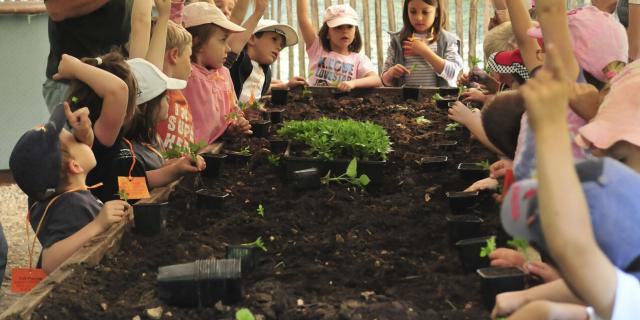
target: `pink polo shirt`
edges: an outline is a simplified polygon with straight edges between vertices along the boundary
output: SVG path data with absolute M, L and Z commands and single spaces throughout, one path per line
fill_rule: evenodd
M 225 67 L 213 70 L 209 70 L 195 63 L 192 63 L 192 73 L 188 80 L 187 86 L 183 91 L 184 95 L 191 106 L 193 121 L 194 136 L 196 142 L 205 141 L 210 144 L 212 143 L 225 132 L 229 123 L 227 119 L 228 115 L 236 108 L 236 97 L 232 81 L 229 70 Z

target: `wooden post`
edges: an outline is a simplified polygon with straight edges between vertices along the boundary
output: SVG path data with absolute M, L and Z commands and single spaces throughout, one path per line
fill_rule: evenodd
M 338 0 L 338 4 L 344 4 L 344 0 Z
M 461 46 L 460 51 L 464 53 L 464 40 L 463 19 L 463 1 L 461 0 L 455 0 L 456 26 L 456 33 L 460 39 L 461 41 Z
M 313 26 L 314 26 L 316 31 L 320 30 L 319 29 L 319 25 L 318 18 L 319 17 L 318 13 L 319 9 L 318 4 L 318 0 L 311 0 L 311 18 Z
M 370 27 L 369 6 L 369 1 L 367 0 L 363 0 L 364 22 L 364 42 L 365 54 L 369 57 L 371 57 L 371 44 Z
M 299 52 L 299 76 L 305 78 L 306 78 L 306 68 L 305 49 L 305 45 L 304 41 L 300 41 L 297 45 L 299 49 L 298 54 Z M 298 34 L 302 34 L 299 28 L 298 29 Z
M 381 0 L 375 0 L 375 8 L 376 30 L 376 35 L 377 55 L 378 73 L 380 74 L 382 73 L 383 59 L 383 53 L 382 28 L 382 16 L 381 12 L 382 10 L 382 4 Z
M 332 5 L 332 1 L 330 0 L 324 0 L 325 4 L 325 9 L 331 6 Z
M 469 58 L 469 62 L 471 65 L 471 57 L 476 57 L 476 47 L 477 25 L 478 4 L 478 0 L 470 0 L 469 23 L 469 53 L 468 51 Z
M 484 2 L 483 19 L 483 29 L 485 37 L 488 30 L 488 28 L 490 20 L 492 13 L 492 5 L 490 1 L 482 1 Z
M 395 14 L 394 1 L 392 0 L 387 0 L 388 21 L 389 23 L 389 31 L 394 32 L 397 30 L 396 18 Z
M 450 30 L 450 26 L 449 11 L 449 0 L 444 0 L 442 1 L 444 8 L 445 13 L 447 16 L 447 18 L 445 22 L 445 28 L 446 30 Z
M 293 47 L 289 47 L 288 52 L 289 50 L 289 71 L 288 69 L 289 79 L 290 79 L 294 77 L 294 51 Z M 287 10 L 287 21 L 288 25 L 293 25 L 292 18 L 292 0 L 286 0 Z
M 282 1 L 284 0 L 277 0 L 277 21 L 280 22 L 282 21 Z M 281 56 L 279 56 L 276 71 L 277 79 L 281 79 L 281 63 L 282 59 Z
M 350 6 L 355 9 L 356 9 L 356 0 L 350 0 Z

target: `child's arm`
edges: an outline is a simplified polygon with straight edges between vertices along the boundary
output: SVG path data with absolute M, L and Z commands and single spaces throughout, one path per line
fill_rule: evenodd
M 493 152 L 502 155 L 501 151 L 491 143 L 486 134 L 484 129 L 479 111 L 473 111 L 471 110 L 461 102 L 456 102 L 448 111 L 448 118 L 459 123 L 466 127 L 473 135 L 479 141 L 486 147 Z
M 395 58 L 395 54 L 397 49 L 394 44 L 390 44 L 387 53 L 387 58 L 384 63 L 383 72 L 381 79 L 383 86 L 393 86 L 397 85 L 397 79 L 405 74 L 411 73 L 411 71 L 403 65 L 396 63 Z
M 348 92 L 356 88 L 368 88 L 381 87 L 382 83 L 381 79 L 375 71 L 371 71 L 361 78 L 353 80 L 341 82 L 337 85 L 337 89 L 344 92 Z
M 629 58 L 630 62 L 634 60 L 640 59 L 640 3 L 629 3 L 628 14 L 628 18 L 629 24 L 627 30 L 629 41 Z
M 311 21 L 308 17 L 308 0 L 297 0 L 296 5 L 297 3 L 297 16 L 299 24 L 300 32 L 301 33 L 307 48 L 311 47 L 316 39 L 317 35 L 317 31 L 314 27 Z
M 44 249 L 42 253 L 42 267 L 45 273 L 49 274 L 70 257 L 88 241 L 94 237 L 108 230 L 111 225 L 119 222 L 130 212 L 131 207 L 127 202 L 119 200 L 115 200 L 105 203 L 98 215 L 94 220 L 72 235 L 55 243 L 49 247 Z
M 558 264 L 566 282 L 589 305 L 594 307 L 597 314 L 607 319 L 611 317 L 617 283 L 617 271 L 597 245 L 594 235 L 586 199 L 574 167 L 566 118 L 566 108 L 569 92 L 568 75 L 565 69 L 565 62 L 554 45 L 548 45 L 547 50 L 545 68 L 520 89 L 536 139 L 536 155 L 539 186 L 538 190 L 541 226 L 551 255 Z M 593 278 L 593 274 L 599 274 L 598 280 Z
M 572 304 L 557 303 L 546 301 L 536 301 L 528 304 L 509 317 L 510 320 L 522 320 L 537 319 L 542 320 L 546 319 L 550 320 L 561 319 L 574 319 L 578 320 L 587 319 L 586 307 L 582 305 Z
M 84 63 L 76 58 L 69 55 L 63 54 L 57 73 L 53 77 L 54 80 L 70 79 L 77 79 L 85 83 L 99 96 L 103 99 L 101 114 L 94 125 L 93 129 L 95 137 L 105 146 L 109 147 L 113 145 L 118 135 L 123 124 L 128 102 L 128 89 L 127 85 L 123 80 L 112 74 L 106 71 Z
M 129 58 L 146 58 L 149 47 L 149 42 L 151 34 L 151 17 L 153 0 L 137 0 L 133 2 L 131 17 L 131 30 L 129 40 Z
M 64 105 L 64 111 L 68 122 L 70 126 L 73 130 L 73 134 L 76 140 L 89 146 L 92 147 L 94 138 L 93 130 L 91 126 L 91 121 L 89 118 L 89 110 L 86 106 L 78 109 L 74 112 L 71 111 L 69 104 L 65 100 Z
M 496 303 L 492 312 L 492 317 L 508 315 L 531 302 L 539 300 L 544 300 L 561 303 L 582 304 L 581 300 L 575 296 L 562 279 L 553 281 L 529 288 L 529 289 L 518 291 L 502 293 L 496 296 Z
M 506 2 L 512 25 L 513 32 L 516 38 L 517 44 L 526 67 L 530 71 L 542 64 L 542 60 L 538 60 L 537 53 L 540 48 L 536 40 L 527 34 L 528 29 L 532 26 L 532 22 L 528 12 L 522 0 L 508 0 Z
M 172 163 L 164 166 L 155 170 L 146 171 L 146 175 L 149 182 L 149 187 L 152 188 L 163 187 L 178 179 L 188 173 L 196 173 L 204 170 L 205 165 L 204 160 L 201 156 L 197 156 L 197 160 L 195 165 L 191 163 L 191 159 L 188 157 L 183 157 Z
M 573 82 L 578 76 L 580 70 L 577 61 L 573 52 L 571 37 L 568 26 L 568 20 L 564 3 L 554 0 L 538 0 L 536 8 L 538 18 L 544 37 L 545 47 L 552 43 L 557 49 L 562 63 L 567 76 Z
M 108 2 L 108 0 L 48 0 L 44 2 L 49 15 L 53 21 L 61 21 L 70 18 L 83 16 L 95 11 L 100 8 Z
M 242 24 L 243 20 L 244 19 L 248 9 L 249 4 L 249 0 L 238 0 L 235 5 L 231 13 L 229 20 L 234 23 L 239 25 Z
M 146 55 L 146 59 L 161 70 L 163 69 L 165 52 L 166 46 L 168 21 L 170 17 L 171 7 L 171 0 L 154 0 L 158 11 L 158 15 L 149 46 L 149 49 Z
M 255 0 L 255 6 L 253 14 L 249 17 L 243 25 L 245 31 L 238 33 L 234 33 L 229 36 L 228 40 L 228 44 L 231 52 L 240 53 L 246 44 L 248 40 L 252 35 L 256 27 L 258 22 L 263 15 L 268 5 L 267 0 Z

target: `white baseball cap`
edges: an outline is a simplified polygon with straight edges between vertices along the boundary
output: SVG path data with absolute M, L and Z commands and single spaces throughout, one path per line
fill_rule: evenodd
M 211 23 L 214 24 L 231 32 L 241 32 L 246 30 L 242 27 L 228 20 L 228 19 L 216 5 L 206 2 L 195 2 L 184 7 L 183 14 L 183 24 L 185 28 Z
M 186 81 L 168 77 L 157 67 L 144 59 L 140 58 L 135 58 L 126 61 L 130 67 L 136 81 L 138 90 L 136 103 L 139 105 L 147 102 L 157 97 L 167 90 L 175 90 L 184 89 L 188 85 Z
M 343 25 L 347 25 L 358 26 L 359 17 L 354 9 L 348 4 L 343 4 L 341 5 L 335 5 L 331 6 L 325 10 L 323 22 L 328 24 L 327 25 L 331 28 L 337 27 Z
M 297 34 L 295 30 L 290 26 L 285 24 L 281 24 L 274 20 L 267 19 L 263 19 L 258 22 L 253 34 L 260 32 L 274 32 L 281 35 L 285 38 L 285 46 L 289 47 L 294 45 L 298 43 L 299 39 Z

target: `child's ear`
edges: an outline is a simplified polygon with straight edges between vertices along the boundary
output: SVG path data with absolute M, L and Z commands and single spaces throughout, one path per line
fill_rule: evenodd
M 255 46 L 256 40 L 256 39 L 255 35 L 250 35 L 252 36 L 248 39 L 247 44 L 251 46 Z
M 67 166 L 66 166 L 69 173 L 73 175 L 84 173 L 85 170 L 84 169 L 76 160 L 72 159 L 68 161 Z
M 178 48 L 170 48 L 166 53 L 166 58 L 170 64 L 176 64 L 176 62 L 180 54 Z

